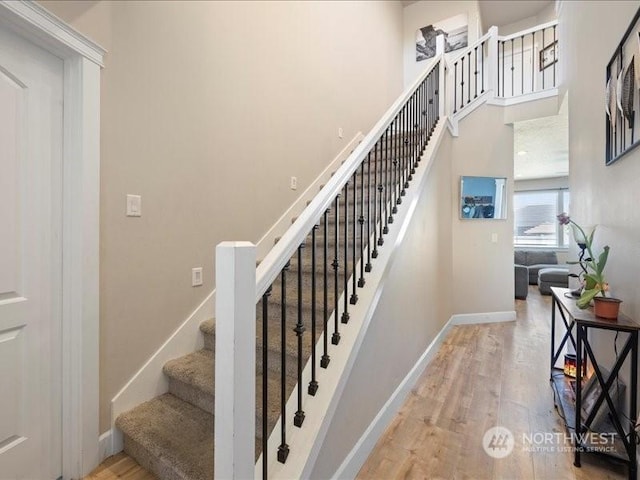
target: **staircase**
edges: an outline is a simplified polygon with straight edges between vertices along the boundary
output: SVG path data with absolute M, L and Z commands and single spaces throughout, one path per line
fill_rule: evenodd
M 214 478 L 213 450 L 214 446 L 214 400 L 215 320 L 211 319 L 199 325 L 205 348 L 166 363 L 163 369 L 169 383 L 169 392 L 142 404 L 118 417 L 115 424 L 124 434 L 124 451 L 160 479 L 201 480 Z M 302 296 L 301 309 L 309 331 L 312 306 L 312 285 L 316 290 L 315 326 L 315 338 L 308 332 L 302 346 L 302 366 L 306 364 L 312 352 L 312 345 L 327 332 L 324 327 L 324 267 L 323 250 L 327 247 L 327 269 L 331 274 L 327 276 L 327 319 L 334 315 L 336 299 L 344 293 L 344 282 L 352 276 L 353 268 L 360 260 L 361 227 L 357 220 L 360 216 L 379 208 L 380 200 L 369 187 L 363 175 L 363 169 L 359 169 L 352 182 L 344 187 L 340 197 L 349 199 L 345 218 L 344 199 L 341 203 L 338 218 L 338 244 L 336 244 L 336 223 L 335 208 L 327 214 L 326 226 L 322 218 L 315 231 L 317 269 L 313 280 L 312 258 L 314 235 L 310 233 L 297 254 L 292 257 L 287 272 L 287 281 L 292 284 L 286 290 L 286 316 L 290 334 L 286 336 L 286 365 L 285 370 L 286 398 L 290 396 L 297 382 L 297 338 L 293 330 L 298 316 L 298 293 Z M 275 287 L 268 299 L 268 347 L 267 352 L 269 395 L 267 418 L 269 435 L 280 416 L 279 404 L 282 350 L 281 339 L 282 291 Z M 387 141 L 402 146 L 381 154 L 368 166 L 386 179 L 382 183 L 388 190 L 392 186 L 394 162 L 397 166 L 408 161 L 407 147 L 414 145 L 421 132 L 415 130 L 407 135 L 401 134 L 390 136 Z M 257 334 L 256 339 L 256 404 L 262 404 L 263 327 L 262 306 L 260 302 L 256 309 Z M 256 428 L 256 460 L 262 451 L 262 429 Z M 256 411 L 256 425 L 262 425 L 263 410 Z M 338 306 L 342 324 L 344 311 L 350 308 L 348 304 Z M 331 265 L 337 256 L 339 263 L 337 271 Z M 344 233 L 348 227 L 349 234 L 345 250 Z M 369 201 L 352 203 L 354 198 Z M 302 288 L 298 291 L 298 277 Z
M 507 99 L 497 93 L 507 80 L 504 73 L 505 47 L 513 53 L 519 45 L 512 40 L 519 39 L 521 53 L 526 51 L 527 41 L 533 46 L 537 40 L 535 29 L 508 37 L 499 37 L 493 26 L 489 33 L 449 62 L 444 61 L 444 37 L 438 37 L 437 55 L 414 85 L 403 94 L 310 203 L 308 207 L 265 258 L 253 277 L 256 294 L 246 301 L 255 303 L 255 369 L 245 367 L 243 379 L 233 367 L 234 381 L 255 383 L 256 410 L 243 416 L 255 418 L 254 462 L 262 459 L 255 471 L 265 479 L 275 462 L 286 463 L 289 452 L 287 433 L 293 428 L 305 428 L 303 397 L 311 402 L 317 391 L 328 387 L 315 381 L 318 369 L 332 368 L 331 355 L 340 345 L 340 332 L 350 327 L 349 309 L 358 302 L 358 291 L 366 286 L 365 273 L 370 271 L 398 210 L 416 167 L 437 124 L 445 119 L 451 132 L 456 136 L 458 122 L 481 103 Z M 205 348 L 165 363 L 163 371 L 169 382 L 169 391 L 118 416 L 115 424 L 123 433 L 125 451 L 161 480 L 201 480 L 214 479 L 214 438 L 216 321 L 212 319 L 199 325 Z M 221 325 L 235 325 L 235 316 L 219 321 Z M 217 476 L 237 478 L 237 474 L 224 470 Z M 234 417 L 235 412 L 227 410 L 220 418 Z M 555 24 L 548 24 L 543 29 L 552 28 L 555 42 Z M 247 460 L 247 473 L 255 468 Z M 531 56 L 531 76 L 536 71 Z M 227 436 L 223 445 L 235 443 Z M 235 382 L 224 387 L 235 390 Z M 445 108 L 447 98 L 454 103 Z

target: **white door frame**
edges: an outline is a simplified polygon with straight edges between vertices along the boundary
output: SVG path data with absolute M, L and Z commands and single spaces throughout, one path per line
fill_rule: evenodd
M 0 3 L 0 25 L 11 29 L 64 61 L 64 78 L 63 97 L 64 105 L 63 126 L 62 291 L 62 474 L 64 479 L 80 479 L 99 464 L 99 225 L 100 159 L 100 78 L 104 49 L 73 29 L 35 2 L 20 0 Z

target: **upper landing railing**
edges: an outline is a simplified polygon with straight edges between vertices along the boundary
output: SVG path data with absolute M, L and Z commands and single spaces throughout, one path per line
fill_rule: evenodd
M 553 91 L 559 84 L 558 65 L 558 50 L 557 21 L 553 21 L 506 36 L 499 36 L 497 27 L 491 27 L 488 33 L 466 48 L 447 60 L 447 85 L 450 85 L 446 111 L 454 116 L 487 92 L 492 92 L 493 97 L 511 103 L 515 103 L 531 99 L 533 94 Z

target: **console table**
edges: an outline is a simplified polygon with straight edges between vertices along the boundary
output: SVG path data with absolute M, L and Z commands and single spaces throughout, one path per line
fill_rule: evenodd
M 572 437 L 574 445 L 574 465 L 579 468 L 581 452 L 595 453 L 610 457 L 627 464 L 630 480 L 636 480 L 637 471 L 636 448 L 636 433 L 633 427 L 637 421 L 637 383 L 638 337 L 640 325 L 621 313 L 617 320 L 608 320 L 596 317 L 591 309 L 582 310 L 577 307 L 575 297 L 571 297 L 570 290 L 565 288 L 552 287 L 551 349 L 550 381 L 555 394 L 556 408 L 564 419 L 567 431 Z M 600 366 L 589 341 L 589 332 L 596 330 L 607 330 L 624 333 L 626 341 L 618 354 L 611 372 L 605 377 L 607 373 Z M 629 394 L 629 406 L 628 413 L 624 414 L 611 397 L 610 390 L 616 380 L 622 366 L 629 357 L 631 362 L 629 379 L 626 384 Z M 589 433 L 600 406 L 608 409 L 609 429 L 611 444 L 605 450 L 602 443 L 593 443 Z M 555 365 L 568 341 L 572 342 L 576 352 L 576 368 L 575 391 L 562 369 L 556 368 Z M 592 370 L 600 390 L 592 409 L 588 412 L 583 412 L 583 403 L 582 392 L 584 371 L 589 369 L 588 364 Z M 557 311 L 567 331 L 557 346 L 555 346 Z

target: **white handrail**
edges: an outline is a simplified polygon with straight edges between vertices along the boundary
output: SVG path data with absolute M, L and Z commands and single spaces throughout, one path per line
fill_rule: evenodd
M 434 57 L 419 77 L 393 104 L 346 160 L 277 243 L 265 257 L 256 270 L 256 304 L 273 282 L 300 245 L 302 244 L 309 233 L 340 192 L 346 183 L 360 166 L 385 130 L 391 123 L 404 105 L 424 80 L 443 59 L 443 54 L 441 53 Z M 444 95 L 440 95 L 440 99 L 444 99 Z
M 491 37 L 491 31 L 489 31 L 475 42 L 463 50 L 454 57 L 447 60 L 447 65 L 450 66 L 456 62 L 462 57 L 468 54 L 469 51 L 480 45 Z
M 536 32 L 559 25 L 557 19 L 549 22 L 532 27 L 528 29 L 524 30 L 505 36 L 498 36 L 498 41 L 506 41 L 517 38 Z

